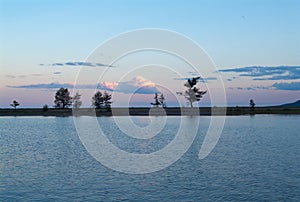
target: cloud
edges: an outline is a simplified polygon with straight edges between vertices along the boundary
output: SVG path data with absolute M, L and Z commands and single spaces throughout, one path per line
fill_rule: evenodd
M 102 82 L 104 83 L 92 84 L 78 84 L 73 86 L 76 87 L 78 89 L 96 89 L 100 90 L 113 91 L 114 89 L 110 87 L 110 86 L 106 84 L 108 82 Z
M 271 86 L 278 90 L 284 90 L 295 91 L 299 91 L 300 89 L 300 82 L 294 82 L 288 83 L 284 82 L 286 83 L 275 83 Z
M 193 71 L 189 71 L 191 72 L 187 72 L 192 76 L 198 76 L 199 74 L 200 73 Z
M 7 78 L 12 78 L 10 79 L 17 78 L 24 78 L 28 76 L 32 76 L 37 77 L 42 76 L 42 74 L 33 73 L 35 74 L 23 75 L 16 75 L 18 76 L 12 75 L 6 75 Z
M 62 63 L 53 63 L 52 66 L 64 66 L 64 64 Z
M 205 78 L 200 78 L 200 80 L 199 81 L 203 83 L 207 83 L 208 81 L 217 80 L 217 78 L 215 77 L 209 77 Z
M 63 62 L 65 63 L 60 63 L 44 64 L 40 64 L 40 66 L 61 66 L 59 67 L 68 66 L 80 66 L 78 67 L 82 66 L 95 67 L 114 67 L 114 66 L 106 64 L 99 63 L 83 62 Z
M 158 93 L 159 91 L 156 87 L 155 83 L 154 83 L 150 80 L 140 76 L 138 76 L 129 81 L 117 82 L 106 82 L 98 83 L 97 85 L 93 84 L 80 85 L 76 85 L 76 88 L 81 89 L 92 89 L 105 90 L 113 92 L 119 92 L 127 94 L 151 94 Z
M 253 80 L 261 80 L 259 81 L 264 80 L 295 80 L 300 79 L 300 75 L 290 75 L 286 76 L 280 75 L 278 76 L 274 76 L 266 78 L 253 78 Z
M 199 79 L 199 82 L 206 83 L 209 81 L 216 80 L 218 79 L 215 77 L 205 77 L 207 78 L 202 77 Z M 185 77 L 181 78 L 174 78 L 174 80 L 187 80 L 192 78 L 190 77 Z
M 154 83 L 150 80 L 144 78 L 144 77 L 139 76 L 132 79 L 132 80 L 121 82 L 104 82 L 96 84 L 83 84 L 77 85 L 65 83 L 62 84 L 57 82 L 47 83 L 41 84 L 17 85 L 19 86 L 8 86 L 6 87 L 13 88 L 34 89 L 43 89 L 41 90 L 50 89 L 58 89 L 62 87 L 65 88 L 70 88 L 70 89 L 75 87 L 78 89 L 94 89 L 111 91 L 124 93 L 127 94 L 151 94 L 158 93 L 159 91 L 156 87 L 155 83 Z
M 115 89 L 118 84 L 117 82 L 103 82 L 102 84 L 105 88 L 113 90 L 114 89 Z
M 261 66 L 250 66 L 246 67 L 242 67 L 230 69 L 227 69 L 219 70 L 219 72 L 223 72 L 225 73 L 229 72 L 236 73 L 240 76 L 247 77 L 253 77 L 253 80 L 293 80 L 300 79 L 300 66 L 279 66 L 275 67 Z
M 236 90 L 234 89 L 241 90 L 249 90 L 247 91 L 251 90 L 249 91 L 261 90 L 265 90 L 272 89 L 272 87 L 270 86 L 252 86 L 250 87 L 238 87 L 234 88 L 232 87 L 229 89 Z
M 29 74 L 32 76 L 36 76 L 37 77 L 42 76 L 42 74 L 38 74 L 37 73 L 33 74 Z
M 240 77 L 236 77 L 234 76 L 232 77 L 227 79 L 227 81 L 231 82 L 232 81 L 233 81 L 239 78 Z
M 7 78 L 12 78 L 10 79 L 16 78 L 16 76 L 12 75 L 6 75 Z
M 75 85 L 64 83 L 65 84 L 56 83 L 52 82 L 54 83 L 44 84 L 32 84 L 26 85 L 12 86 L 8 86 L 6 87 L 13 88 L 17 88 L 34 89 L 57 89 L 62 87 L 67 88 L 73 88 L 74 86 Z
M 256 90 L 256 88 L 254 87 L 244 87 L 246 88 L 242 87 L 238 87 L 235 89 L 240 90 Z
M 140 94 L 151 94 L 158 93 L 159 91 L 156 87 L 155 83 L 154 83 L 150 80 L 140 76 L 138 76 L 129 81 L 119 83 L 116 89 L 117 90 L 124 93 L 129 93 L 129 94 L 133 93 Z
M 260 90 L 271 90 L 269 89 L 278 90 L 295 91 L 300 91 L 300 82 L 289 82 L 291 83 L 285 82 L 283 82 L 279 83 L 277 82 L 270 86 L 259 86 L 241 87 L 231 87 L 228 89 L 235 90 L 253 90 L 251 91 Z
M 7 87 L 12 88 L 16 88 L 33 89 L 51 89 L 66 88 L 74 88 L 75 86 L 75 85 L 67 83 L 63 83 L 53 82 L 52 83 L 34 84 L 25 85 L 11 86 L 7 86 Z M 76 88 L 83 89 L 98 89 L 112 91 L 113 89 L 107 86 L 104 85 L 106 84 L 84 84 L 80 85 L 76 85 Z

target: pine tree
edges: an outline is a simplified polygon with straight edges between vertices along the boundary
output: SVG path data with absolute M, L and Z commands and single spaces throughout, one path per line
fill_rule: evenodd
M 107 111 L 111 111 L 111 107 L 112 101 L 111 102 L 112 97 L 113 96 L 106 91 L 104 91 L 103 95 L 103 99 L 104 105 L 107 110 Z
M 92 104 L 96 109 L 100 109 L 103 105 L 104 101 L 102 93 L 99 91 L 97 91 L 92 98 Z
M 207 91 L 202 91 L 198 88 L 196 86 L 199 81 L 200 77 L 195 77 L 189 80 L 183 85 L 188 88 L 185 92 L 184 95 L 186 99 L 187 99 L 190 104 L 191 107 L 193 107 L 193 102 L 198 102 L 203 96 L 203 95 L 207 93 Z
M 82 103 L 81 99 L 80 101 L 81 96 L 77 91 L 76 93 L 73 97 L 73 108 L 75 109 L 79 109 L 81 107 Z
M 68 88 L 61 88 L 58 90 L 57 91 L 55 95 L 55 97 L 54 104 L 55 102 L 55 107 L 60 108 L 69 108 L 67 107 L 71 106 L 72 102 L 72 98 L 69 93 Z
M 255 104 L 253 99 L 250 99 L 249 104 L 251 110 L 254 110 L 256 104 Z
M 166 106 L 165 98 L 163 94 L 161 94 L 158 100 L 161 105 L 161 106 L 165 108 Z
M 154 102 L 150 104 L 153 105 L 154 107 L 158 107 L 160 104 L 160 103 L 158 99 L 158 95 L 159 94 L 155 93 L 154 98 Z
M 10 104 L 13 108 L 14 106 L 15 111 L 17 107 L 17 106 L 21 105 L 15 100 L 14 99 L 12 104 Z

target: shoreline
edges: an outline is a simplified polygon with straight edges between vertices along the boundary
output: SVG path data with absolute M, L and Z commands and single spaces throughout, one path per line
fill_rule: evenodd
M 46 111 L 44 111 L 40 108 L 30 108 L 8 109 L 0 109 L 0 116 L 55 116 L 59 117 L 74 116 L 220 116 L 224 116 L 222 115 L 231 116 L 245 115 L 264 114 L 291 114 L 300 115 L 300 107 L 255 107 L 254 111 L 252 111 L 247 107 L 217 107 L 183 108 L 176 107 L 164 108 L 148 108 L 139 107 L 135 108 L 112 108 L 111 112 L 108 112 L 104 109 L 82 108 L 75 110 L 71 108 L 64 109 L 50 108 Z

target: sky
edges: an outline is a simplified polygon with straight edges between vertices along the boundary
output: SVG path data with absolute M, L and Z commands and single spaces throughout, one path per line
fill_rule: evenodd
M 206 0 L 190 1 L 174 0 L 170 1 L 152 0 L 103 0 L 99 1 L 87 0 L 66 0 L 62 1 L 54 0 L 0 0 L 0 108 L 8 108 L 13 99 L 19 101 L 21 107 L 41 107 L 45 104 L 52 106 L 56 90 L 61 87 L 68 87 L 73 95 L 74 87 L 82 96 L 83 106 L 91 107 L 91 98 L 96 88 L 102 91 L 107 90 L 113 94 L 113 106 L 150 106 L 155 92 L 164 93 L 168 106 L 186 105 L 185 97 L 178 97 L 176 93 L 184 91 L 184 79 L 200 75 L 202 78 L 198 85 L 201 89 L 209 91 L 198 105 L 211 106 L 213 97 L 217 94 L 215 89 L 224 89 L 226 103 L 221 102 L 216 105 L 247 106 L 251 98 L 258 106 L 275 105 L 300 100 L 300 0 L 294 0 Z M 110 64 L 106 63 L 118 51 L 119 46 L 115 44 L 112 48 L 115 52 L 109 52 L 110 45 L 101 54 L 98 50 L 111 40 L 136 30 L 152 29 L 174 32 L 197 44 L 208 57 L 199 62 L 200 73 L 180 57 L 162 51 L 146 50 L 128 54 L 117 59 Z M 181 48 L 183 54 L 187 53 L 193 57 L 198 57 L 194 50 L 188 50 L 186 44 L 167 44 L 167 45 Z M 136 37 L 126 41 L 128 47 L 140 40 L 149 41 L 153 35 Z M 167 42 L 157 35 L 156 39 L 162 44 Z M 211 63 L 207 66 L 205 61 L 209 57 Z

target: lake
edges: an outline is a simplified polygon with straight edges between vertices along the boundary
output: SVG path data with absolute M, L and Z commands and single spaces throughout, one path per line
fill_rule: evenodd
M 97 121 L 110 141 L 122 150 L 139 154 L 148 154 L 162 149 L 173 140 L 182 120 L 186 121 L 188 128 L 195 128 L 195 120 L 201 122 L 191 145 L 179 160 L 164 169 L 146 174 L 130 174 L 113 170 L 103 165 L 92 157 L 80 140 L 75 128 L 73 117 L 0 117 L 0 201 L 171 201 L 300 201 L 300 135 L 299 131 L 300 115 L 257 115 L 253 116 L 232 116 L 226 117 L 226 122 L 219 140 L 212 152 L 206 158 L 199 160 L 198 154 L 205 137 L 211 117 L 168 117 L 166 121 L 159 117 L 132 117 L 132 121 L 138 126 L 143 128 L 145 135 L 141 140 L 124 134 L 114 122 L 113 117 L 98 117 Z M 146 136 L 152 132 L 147 131 L 147 127 L 151 122 L 166 123 L 158 136 Z M 79 117 L 83 121 L 89 123 L 90 117 Z M 121 117 L 118 122 L 124 122 L 131 117 Z

